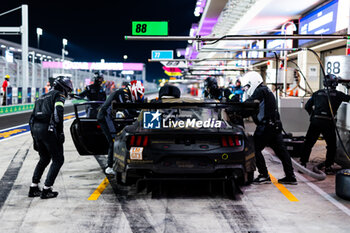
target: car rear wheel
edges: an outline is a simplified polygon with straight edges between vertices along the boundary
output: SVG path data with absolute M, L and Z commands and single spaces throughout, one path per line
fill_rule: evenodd
M 234 178 L 228 178 L 225 182 L 224 180 L 223 187 L 224 195 L 228 196 L 229 199 L 236 200 L 237 188 Z
M 246 181 L 245 185 L 248 185 L 252 183 L 254 179 L 254 171 L 252 172 L 248 172 L 247 175 L 247 183 Z

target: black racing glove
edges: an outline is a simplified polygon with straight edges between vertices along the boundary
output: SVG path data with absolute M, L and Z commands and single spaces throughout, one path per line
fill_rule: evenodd
M 63 144 L 65 142 L 65 138 L 64 133 L 61 133 L 58 138 L 59 142 Z

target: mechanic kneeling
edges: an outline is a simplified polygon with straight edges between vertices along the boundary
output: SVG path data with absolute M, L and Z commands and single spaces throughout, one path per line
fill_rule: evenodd
M 320 134 L 322 133 L 327 145 L 326 161 L 320 165 L 325 167 L 325 173 L 329 175 L 335 174 L 331 166 L 334 164 L 336 149 L 336 131 L 329 103 L 330 99 L 333 115 L 335 115 L 340 105 L 343 101 L 347 102 L 350 101 L 350 96 L 343 93 L 335 89 L 338 84 L 338 81 L 335 75 L 329 74 L 324 77 L 324 85 L 325 89 L 317 90 L 308 101 L 305 106 L 306 111 L 310 114 L 310 124 L 306 136 L 303 152 L 301 156 L 301 164 L 305 166 L 309 159 L 312 148 L 316 142 Z M 328 101 L 328 94 L 330 96 Z M 330 88 L 327 90 L 326 88 Z
M 113 168 L 113 143 L 114 143 L 112 134 L 116 134 L 116 130 L 114 126 L 112 114 L 112 102 L 123 103 L 130 103 L 143 102 L 144 98 L 145 89 L 141 81 L 133 80 L 127 87 L 119 89 L 112 93 L 101 107 L 98 112 L 97 119 L 105 136 L 107 140 L 109 145 L 108 152 L 108 163 L 105 172 L 106 174 L 115 175 Z M 138 115 L 137 111 L 133 109 L 125 109 L 121 114 L 125 118 L 130 118 L 137 117 Z
M 52 90 L 37 99 L 29 123 L 33 139 L 34 149 L 38 151 L 40 156 L 40 159 L 34 171 L 33 177 L 28 196 L 31 197 L 41 196 L 42 199 L 53 198 L 57 197 L 58 192 L 52 191 L 52 187 L 61 167 L 64 162 L 63 148 L 64 138 L 63 126 L 64 106 L 65 99 L 73 89 L 72 83 L 69 77 L 60 76 L 55 79 Z M 52 159 L 52 163 L 46 179 L 44 187 L 42 191 L 39 189 L 38 185 L 45 169 L 51 161 Z
M 281 132 L 282 126 L 276 104 L 275 97 L 269 88 L 263 84 L 263 80 L 259 73 L 252 71 L 245 74 L 242 78 L 242 86 L 245 87 L 248 97 L 249 97 L 245 102 L 253 102 L 256 100 L 260 101 L 258 115 L 253 117 L 254 121 L 257 125 L 254 135 L 254 140 L 256 164 L 260 175 L 252 182 L 257 184 L 272 183 L 266 166 L 265 160 L 262 154 L 262 150 L 267 146 L 271 147 L 282 162 L 283 168 L 286 176 L 283 178 L 278 180 L 279 183 L 286 184 L 297 184 L 297 181 L 295 177 L 290 156 L 283 142 L 283 138 Z

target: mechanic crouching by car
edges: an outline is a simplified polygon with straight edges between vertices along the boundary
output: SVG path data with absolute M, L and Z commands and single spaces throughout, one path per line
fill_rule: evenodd
M 103 88 L 102 85 L 104 81 L 104 77 L 97 72 L 96 71 L 94 78 L 94 83 L 86 87 L 84 91 L 76 96 L 80 97 L 78 98 L 82 98 L 86 97 L 89 101 L 105 101 L 106 99 L 106 93 Z M 86 113 L 88 118 L 96 118 L 97 116 L 99 104 L 90 104 L 92 105 L 87 106 Z
M 347 102 L 350 101 L 350 96 L 343 93 L 335 89 L 338 84 L 338 81 L 335 75 L 329 74 L 324 77 L 324 85 L 325 89 L 317 90 L 308 101 L 305 106 L 306 111 L 310 114 L 310 124 L 306 136 L 302 155 L 301 156 L 301 164 L 306 167 L 306 164 L 309 160 L 310 155 L 312 148 L 316 142 L 321 133 L 322 133 L 327 145 L 327 149 L 326 158 L 325 162 L 320 165 L 319 164 L 319 168 L 325 166 L 325 173 L 329 175 L 334 174 L 334 170 L 331 167 L 334 163 L 336 151 L 336 131 L 335 126 L 331 112 L 331 110 L 335 116 L 340 105 L 343 101 Z M 332 111 L 331 108 L 330 109 L 329 100 L 332 107 Z
M 53 198 L 57 197 L 58 193 L 51 190 L 60 169 L 64 162 L 63 148 L 64 138 L 63 126 L 64 106 L 65 99 L 73 89 L 72 83 L 69 77 L 60 76 L 55 79 L 52 90 L 37 99 L 34 108 L 29 123 L 33 139 L 34 149 L 39 152 L 40 159 L 34 171 L 28 196 L 31 197 L 41 196 L 42 199 Z M 52 159 L 52 162 L 46 178 L 44 186 L 42 191 L 40 190 L 38 185 L 45 169 Z
M 145 89 L 142 82 L 138 80 L 132 80 L 129 85 L 124 88 L 119 89 L 112 93 L 101 107 L 98 112 L 97 119 L 105 136 L 107 140 L 109 145 L 108 152 L 108 163 L 104 173 L 111 175 L 115 175 L 113 168 L 113 145 L 114 141 L 112 135 L 117 133 L 113 123 L 112 110 L 112 102 L 123 103 L 130 103 L 143 102 L 144 98 Z M 137 111 L 134 109 L 125 109 L 124 111 L 118 114 L 125 118 L 132 118 L 138 115 Z
M 282 162 L 283 168 L 285 173 L 285 177 L 278 180 L 279 183 L 286 184 L 292 184 L 296 185 L 297 183 L 294 173 L 290 156 L 284 144 L 281 132 L 282 130 L 282 126 L 276 104 L 275 97 L 269 88 L 263 84 L 263 80 L 259 73 L 252 71 L 245 74 L 242 78 L 242 85 L 246 90 L 248 98 L 245 102 L 253 102 L 257 100 L 260 102 L 259 107 L 259 111 L 257 115 L 252 117 L 257 125 L 254 135 L 254 140 L 256 164 L 260 175 L 252 182 L 256 184 L 271 183 L 271 180 L 266 165 L 265 160 L 262 154 L 262 150 L 267 146 L 271 147 Z

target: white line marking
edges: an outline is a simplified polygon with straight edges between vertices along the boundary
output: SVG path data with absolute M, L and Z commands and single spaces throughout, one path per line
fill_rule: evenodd
M 301 175 L 297 173 L 294 174 L 298 177 L 298 178 L 304 182 L 310 187 L 331 203 L 342 211 L 349 216 L 350 216 L 350 209 L 348 208 L 338 201 L 325 192 L 316 185 L 312 183 L 307 179 L 305 178 Z
M 28 125 L 28 123 L 24 123 L 26 124 L 19 125 L 12 127 L 4 129 L 1 129 L 0 132 L 5 131 L 11 130 L 19 127 Z

